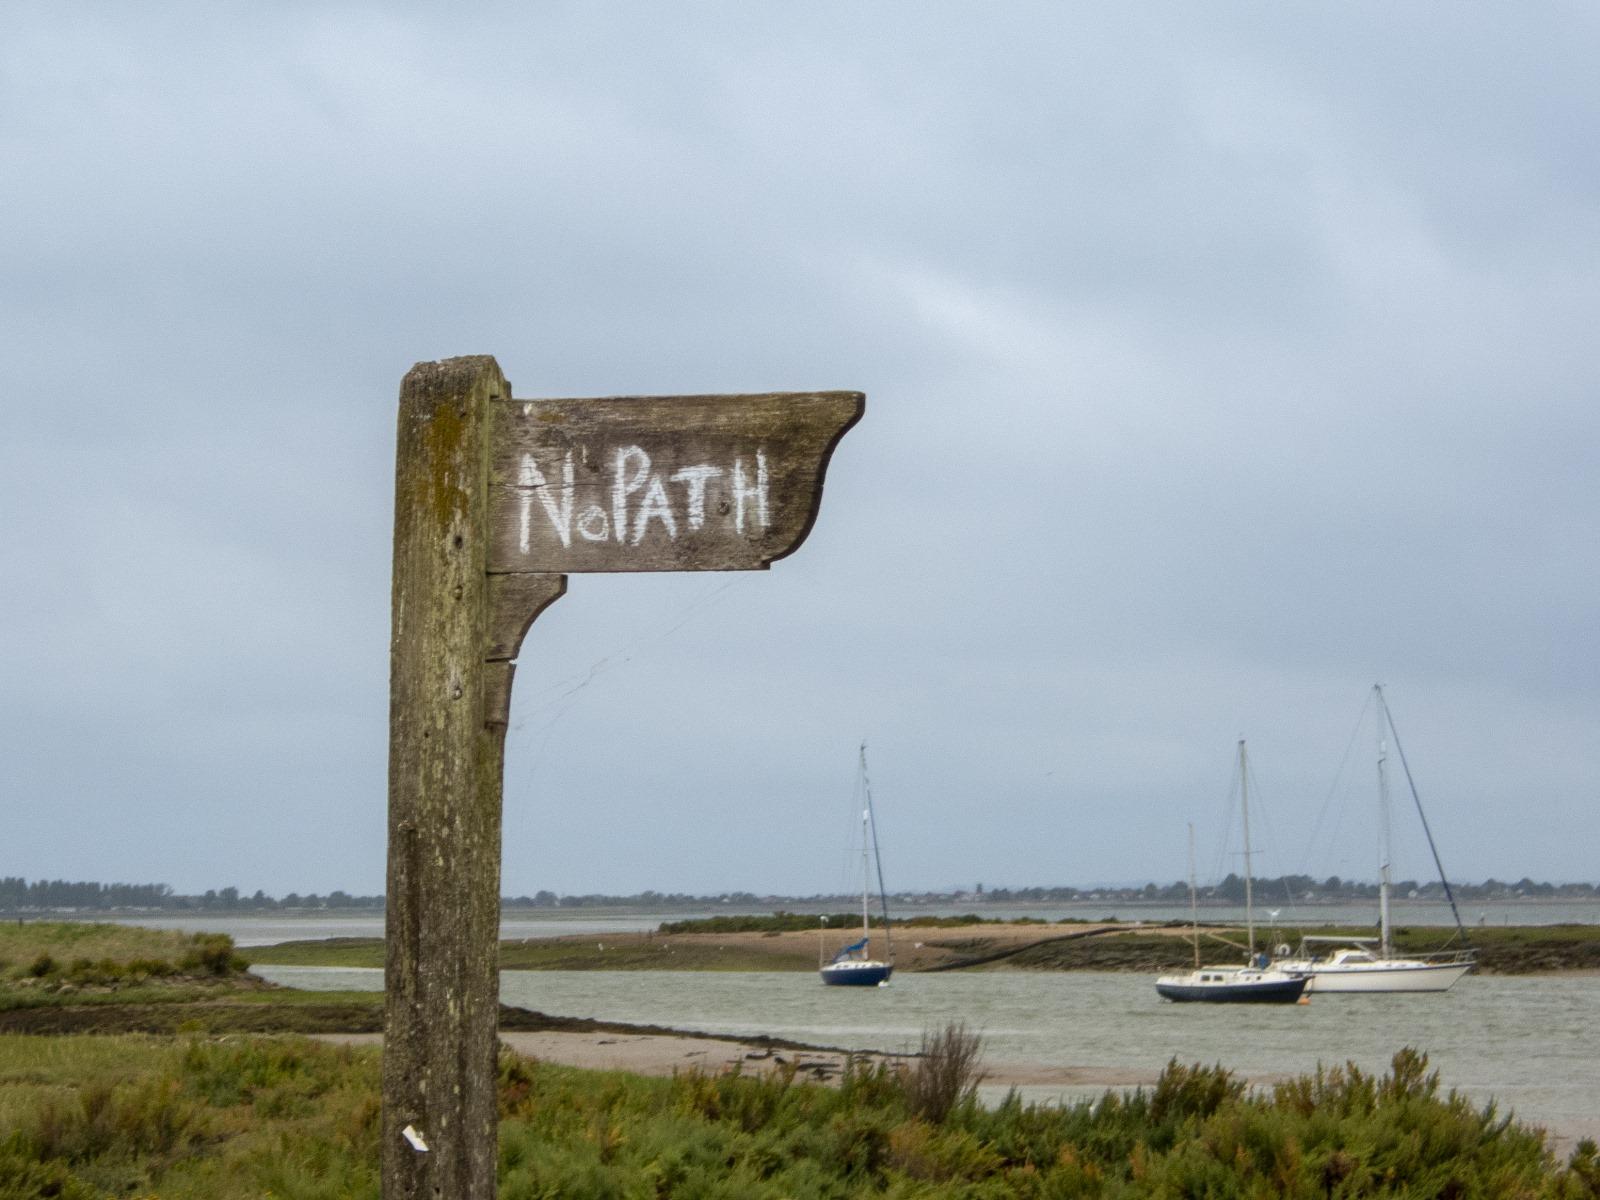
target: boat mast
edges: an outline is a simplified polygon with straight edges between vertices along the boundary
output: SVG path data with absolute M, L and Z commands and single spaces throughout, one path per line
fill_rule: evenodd
M 868 905 L 869 887 L 869 831 L 870 809 L 864 807 L 862 814 L 862 847 L 863 869 L 862 902 L 863 938 L 869 938 L 869 909 Z
M 1193 822 L 1189 822 L 1188 827 L 1189 894 L 1191 909 L 1191 928 L 1195 970 L 1200 970 L 1200 942 L 1198 930 L 1198 919 L 1196 889 L 1195 840 Z
M 1390 915 L 1391 857 L 1391 829 L 1390 806 L 1387 778 L 1387 713 L 1381 685 L 1375 683 L 1374 688 L 1377 704 L 1378 728 L 1378 757 L 1377 761 L 1379 805 L 1380 843 L 1380 878 L 1379 885 L 1380 951 L 1383 958 L 1392 958 Z
M 1247 926 L 1247 938 L 1251 961 L 1255 956 L 1254 925 L 1253 920 L 1252 861 L 1248 809 L 1248 776 L 1246 744 L 1242 737 L 1238 742 L 1240 777 L 1242 821 L 1244 842 L 1245 890 Z

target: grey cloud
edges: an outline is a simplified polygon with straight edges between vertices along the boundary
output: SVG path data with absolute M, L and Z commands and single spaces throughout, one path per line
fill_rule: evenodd
M 347 4 L 132 14 L 40 7 L 7 13 L 0 41 L 0 310 L 9 374 L 0 413 L 1 605 L 9 749 L 0 788 L 28 800 L 8 848 L 7 873 L 164 879 L 181 888 L 377 891 L 382 878 L 390 477 L 396 385 L 413 360 L 494 352 L 522 396 L 857 386 L 869 392 L 868 416 L 838 450 L 818 528 L 799 554 L 757 577 L 583 578 L 535 627 L 518 679 L 507 773 L 508 890 L 815 890 L 833 885 L 857 739 L 871 739 L 896 887 L 1178 877 L 1187 819 L 1222 836 L 1217 796 L 1237 734 L 1255 737 L 1286 870 L 1362 872 L 1358 846 L 1304 847 L 1367 685 L 1386 680 L 1453 868 L 1466 876 L 1592 876 L 1596 750 L 1595 383 L 1595 21 L 1571 8 L 1081 9 L 1052 6 L 477 6 Z

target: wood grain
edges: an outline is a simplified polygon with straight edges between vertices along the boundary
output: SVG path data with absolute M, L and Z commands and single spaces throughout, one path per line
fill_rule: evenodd
M 539 614 L 567 591 L 565 575 L 536 573 L 491 575 L 488 580 L 489 598 L 489 628 L 484 657 L 490 661 L 515 659 L 528 629 Z
M 386 1200 L 493 1197 L 495 1189 L 497 969 L 503 726 L 485 722 L 485 653 L 489 613 L 485 539 L 489 404 L 510 391 L 492 358 L 480 357 L 419 364 L 403 380 L 399 409 L 392 605 L 385 1030 L 380 1156 Z M 421 1133 L 428 1151 L 417 1151 L 401 1134 L 408 1125 Z
M 815 521 L 831 451 L 865 409 L 862 393 L 837 391 L 738 395 L 519 400 L 495 405 L 490 475 L 488 569 L 492 572 L 605 572 L 762 569 L 798 548 Z

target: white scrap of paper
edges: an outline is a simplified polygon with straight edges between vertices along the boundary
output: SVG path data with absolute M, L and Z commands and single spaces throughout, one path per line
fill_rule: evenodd
M 412 1125 L 408 1124 L 402 1131 L 403 1136 L 415 1151 L 426 1153 L 429 1149 L 422 1134 Z

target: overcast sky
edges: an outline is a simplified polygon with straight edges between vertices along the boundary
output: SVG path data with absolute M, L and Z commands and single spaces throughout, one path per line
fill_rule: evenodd
M 504 892 L 816 892 L 845 888 L 857 743 L 866 738 L 891 889 L 1180 879 L 1194 822 L 1204 875 L 1238 866 L 1226 841 L 1235 741 L 1249 738 L 1260 811 L 1258 871 L 1376 878 L 1374 737 L 1355 730 L 1372 682 L 1383 681 L 1447 869 L 1455 879 L 1600 879 L 1600 354 L 1599 19 L 1589 4 L 751 4 L 7 4 L 0 18 L 0 539 L 1 874 L 283 891 L 381 891 L 384 871 L 390 541 L 397 386 L 414 361 L 487 352 L 525 397 L 849 388 L 867 393 L 866 417 L 837 450 L 813 535 L 768 573 L 576 577 L 525 643 L 507 742 Z M 1414 817 L 1396 809 L 1396 873 L 1432 877 Z

